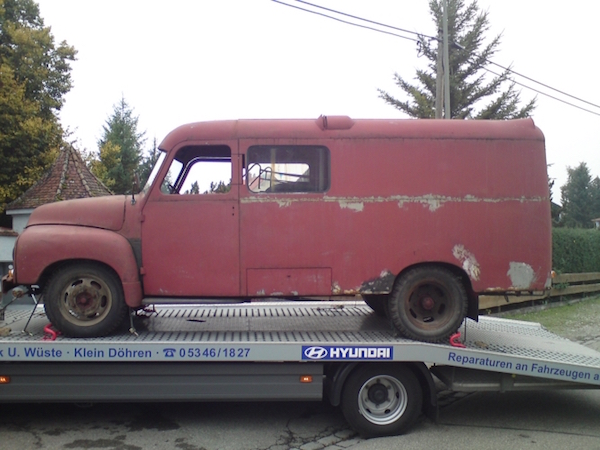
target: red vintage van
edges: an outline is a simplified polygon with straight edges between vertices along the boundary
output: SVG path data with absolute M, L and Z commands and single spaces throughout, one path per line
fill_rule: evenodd
M 16 244 L 14 276 L 3 283 L 4 290 L 16 285 L 40 286 L 47 314 L 52 323 L 67 336 L 88 337 L 110 334 L 129 312 L 147 304 L 224 302 L 274 298 L 283 299 L 330 298 L 360 295 L 377 313 L 387 315 L 400 334 L 409 338 L 433 342 L 445 340 L 456 331 L 466 316 L 477 319 L 479 294 L 534 293 L 550 288 L 551 256 L 550 206 L 543 135 L 530 119 L 506 121 L 444 120 L 354 120 L 345 116 L 322 116 L 315 120 L 246 120 L 193 123 L 176 128 L 160 144 L 161 155 L 146 186 L 135 196 L 117 196 L 59 202 L 37 208 Z

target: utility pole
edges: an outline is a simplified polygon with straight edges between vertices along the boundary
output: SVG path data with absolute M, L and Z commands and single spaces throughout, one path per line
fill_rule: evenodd
M 448 23 L 448 0 L 443 0 L 442 30 L 438 30 L 437 51 L 436 95 L 435 114 L 435 118 L 439 119 L 443 118 L 447 119 L 451 119 L 450 94 L 449 67 Z
M 436 93 L 435 116 L 436 119 L 441 119 L 443 115 L 443 72 L 444 74 L 443 68 L 442 33 L 442 29 L 438 29 L 437 50 L 437 62 L 436 67 L 437 71 L 436 76 Z
M 443 0 L 443 48 L 444 56 L 443 54 L 444 77 L 444 115 L 445 119 L 450 119 L 451 117 L 450 92 L 449 61 L 448 27 L 448 0 Z

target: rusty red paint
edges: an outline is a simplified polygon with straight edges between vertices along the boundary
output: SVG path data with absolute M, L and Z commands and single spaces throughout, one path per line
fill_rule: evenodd
M 159 148 L 168 153 L 152 187 L 133 204 L 127 197 L 67 201 L 37 209 L 33 214 L 29 226 L 19 238 L 16 256 L 17 278 L 20 283 L 35 284 L 46 268 L 59 261 L 73 259 L 98 260 L 113 268 L 121 278 L 129 306 L 140 306 L 142 297 L 226 297 L 343 295 L 347 293 L 389 293 L 396 276 L 408 267 L 421 264 L 444 264 L 466 274 L 474 292 L 515 290 L 514 279 L 522 291 L 545 290 L 550 273 L 551 235 L 544 138 L 531 120 L 499 121 L 358 120 L 342 117 L 313 120 L 247 120 L 199 123 L 180 126 L 165 138 Z M 328 183 L 314 184 L 312 192 L 252 192 L 243 178 L 248 149 L 253 146 L 320 146 L 328 148 Z M 161 192 L 161 184 L 177 151 L 209 148 L 230 150 L 231 189 L 224 194 L 176 195 Z M 142 242 L 137 247 L 138 264 L 129 242 Z M 528 273 L 514 273 L 522 268 Z

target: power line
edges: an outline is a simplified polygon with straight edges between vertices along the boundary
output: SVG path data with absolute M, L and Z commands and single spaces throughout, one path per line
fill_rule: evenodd
M 538 90 L 532 87 L 519 82 L 511 78 L 508 78 L 509 80 L 518 85 L 531 90 L 537 93 L 566 104 L 595 115 L 600 116 L 600 113 L 595 112 L 574 104 L 562 99 L 556 97 Z M 496 76 L 501 76 L 501 75 L 487 68 L 483 67 L 483 69 Z M 511 72 L 513 72 L 509 69 L 505 69 Z M 585 101 L 584 101 L 586 103 L 590 103 Z M 557 90 L 552 88 L 550 89 Z M 530 78 L 524 77 L 528 79 Z
M 423 34 L 393 26 L 378 22 L 367 19 L 349 14 L 336 10 L 328 8 L 308 2 L 304 0 L 295 0 L 295 1 L 317 8 L 325 10 L 330 12 L 362 21 L 392 29 L 415 35 L 419 37 L 424 37 L 435 40 L 439 40 L 437 37 L 428 36 Z
M 515 74 L 516 75 L 526 79 L 540 85 L 552 90 L 566 96 L 577 100 L 595 107 L 600 108 L 600 106 L 585 100 L 569 94 L 565 92 L 533 79 L 529 77 L 519 73 L 509 68 L 505 67 L 490 60 L 485 59 L 490 63 L 502 69 Z M 555 98 L 550 96 L 548 97 Z
M 424 38 L 439 41 L 439 38 L 408 30 L 374 21 L 325 7 L 302 0 L 294 0 L 297 2 L 316 8 L 357 20 L 407 33 L 413 34 L 420 38 Z M 272 0 L 273 2 L 341 22 L 343 23 L 413 41 L 419 43 L 419 40 L 400 35 L 390 32 L 344 20 L 333 16 L 293 5 L 277 0 Z M 572 95 L 510 69 L 485 58 L 485 61 L 515 75 L 519 76 L 539 85 L 568 97 L 595 107 L 600 109 L 600 106 L 593 103 Z M 511 79 L 515 84 L 531 90 L 537 93 L 587 112 L 600 116 L 600 114 L 574 104 L 528 86 Z M 458 49 L 465 49 L 458 44 L 453 43 Z M 487 71 L 496 75 L 493 71 L 483 67 Z
M 274 2 L 286 6 L 327 18 L 340 22 L 362 28 L 371 30 L 401 38 L 416 42 L 420 42 L 416 39 L 394 33 L 382 30 L 348 21 L 332 16 L 322 13 L 286 3 L 279 0 L 271 0 Z M 370 22 L 368 20 L 362 19 L 358 19 L 363 21 Z

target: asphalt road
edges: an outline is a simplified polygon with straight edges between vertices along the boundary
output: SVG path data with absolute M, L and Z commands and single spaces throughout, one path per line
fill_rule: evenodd
M 569 390 L 563 391 L 492 393 L 479 393 L 464 395 L 441 395 L 442 405 L 438 424 L 424 418 L 409 432 L 402 436 L 364 440 L 348 429 L 340 411 L 324 403 L 289 403 L 99 404 L 88 408 L 69 405 L 0 405 L 0 446 L 3 450 L 46 449 L 105 449 L 124 450 L 157 449 L 206 450 L 226 449 L 237 450 L 251 449 L 280 450 L 296 448 L 307 450 L 328 449 L 376 450 L 395 449 L 532 449 L 600 449 L 600 390 Z

